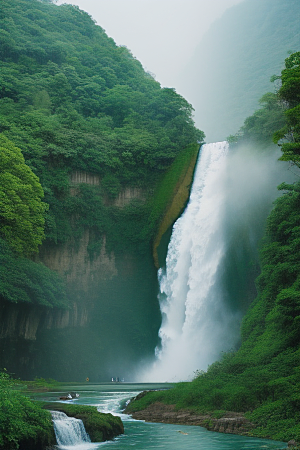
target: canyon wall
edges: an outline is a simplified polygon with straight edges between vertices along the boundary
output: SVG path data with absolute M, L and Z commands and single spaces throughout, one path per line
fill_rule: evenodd
M 107 238 L 105 234 L 96 237 L 93 228 L 85 228 L 80 237 L 71 239 L 61 244 L 45 243 L 40 249 L 38 261 L 57 273 L 64 279 L 69 300 L 69 306 L 65 308 L 50 308 L 40 305 L 3 303 L 0 312 L 0 347 L 4 362 L 10 370 L 28 379 L 36 377 L 52 378 L 68 381 L 82 381 L 88 378 L 95 381 L 107 381 L 117 376 L 127 379 L 133 377 L 138 361 L 144 358 L 151 358 L 157 345 L 160 314 L 157 298 L 158 289 L 156 268 L 153 257 L 163 234 L 172 224 L 182 210 L 188 198 L 196 159 L 195 155 L 185 168 L 177 183 L 164 214 L 161 218 L 159 230 L 155 240 L 154 252 L 151 243 L 140 251 L 125 242 L 125 249 L 121 252 L 107 245 Z M 119 210 L 137 202 L 140 208 L 147 200 L 147 192 L 138 187 L 123 187 L 113 200 L 103 196 L 103 202 L 107 207 Z M 98 176 L 81 171 L 76 171 L 70 174 L 70 194 L 75 197 L 80 194 L 80 184 L 87 184 L 101 188 L 101 180 Z M 97 251 L 89 251 L 98 238 Z M 169 215 L 176 202 L 176 211 Z M 119 223 L 120 230 L 122 234 L 122 224 Z

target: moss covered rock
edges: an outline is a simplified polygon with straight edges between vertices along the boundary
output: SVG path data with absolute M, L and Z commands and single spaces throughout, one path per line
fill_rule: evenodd
M 77 419 L 81 419 L 85 427 L 86 431 L 89 435 L 92 442 L 101 442 L 112 439 L 120 434 L 124 433 L 124 427 L 120 418 L 109 414 L 98 412 L 97 408 L 93 406 L 66 404 L 47 404 L 45 408 L 63 412 L 70 417 L 73 417 Z

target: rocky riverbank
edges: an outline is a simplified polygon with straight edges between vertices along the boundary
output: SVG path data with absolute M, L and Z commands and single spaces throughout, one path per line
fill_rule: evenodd
M 216 418 L 209 414 L 201 415 L 189 410 L 175 410 L 175 405 L 166 405 L 157 401 L 146 408 L 146 409 L 132 413 L 132 418 L 139 420 L 144 420 L 148 422 L 156 422 L 189 425 L 195 425 L 204 427 L 210 431 L 212 431 L 243 435 L 249 435 L 251 431 L 255 428 L 255 425 L 246 418 L 243 413 L 230 412 L 226 412 L 222 418 Z

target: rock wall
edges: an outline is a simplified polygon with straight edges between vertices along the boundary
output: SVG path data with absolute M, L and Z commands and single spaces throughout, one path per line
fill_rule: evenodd
M 2 302 L 0 310 L 0 339 L 9 338 L 21 338 L 30 341 L 36 340 L 37 334 L 40 329 L 49 329 L 53 328 L 62 329 L 68 327 L 86 326 L 88 323 L 88 312 L 86 308 L 79 307 L 75 302 L 69 309 L 50 309 L 46 307 L 39 306 L 32 304 L 17 304 L 6 302 Z
M 42 247 L 40 254 L 40 259 L 46 266 L 60 274 L 66 280 L 67 284 L 75 294 L 77 301 L 82 295 L 90 290 L 92 284 L 102 281 L 109 280 L 118 275 L 118 272 L 115 263 L 115 257 L 114 252 L 107 253 L 106 248 L 106 237 L 103 235 L 101 249 L 99 254 L 92 259 L 88 251 L 88 247 L 93 238 L 92 233 L 90 229 L 86 229 L 81 238 L 77 241 L 74 240 L 60 245 L 55 245 Z
M 70 177 L 70 184 L 73 185 L 77 185 L 83 183 L 89 184 L 92 185 L 100 185 L 100 176 L 95 174 L 84 171 L 72 171 Z
M 113 206 L 121 208 L 129 204 L 134 200 L 138 200 L 144 202 L 146 201 L 146 193 L 144 189 L 133 187 L 128 186 L 121 189 L 118 195 L 115 199 L 109 199 L 107 196 L 103 195 L 103 200 L 105 205 L 109 206 Z M 73 171 L 70 175 L 70 193 L 73 197 L 79 194 L 78 186 L 81 184 L 87 184 L 95 186 L 101 186 L 101 179 L 99 175 L 98 175 L 83 171 Z
M 117 198 L 113 201 L 113 206 L 119 207 L 123 207 L 128 204 L 134 200 L 145 201 L 146 199 L 146 195 L 144 190 L 139 188 L 133 187 L 127 187 L 123 189 L 122 189 L 119 194 Z
M 53 378 L 62 381 L 84 381 L 87 377 L 92 381 L 110 381 L 112 376 L 132 380 L 138 363 L 144 358 L 153 358 L 155 347 L 158 343 L 158 334 L 161 318 L 157 297 L 158 288 L 157 275 L 150 243 L 148 250 L 131 249 L 129 241 L 127 248 L 118 253 L 113 249 L 108 251 L 105 235 L 95 237 L 92 229 L 86 228 L 80 237 L 58 245 L 46 243 L 40 250 L 38 260 L 57 273 L 65 280 L 70 307 L 66 309 L 52 309 L 38 305 L 5 303 L 0 306 L 0 364 L 23 379 L 32 379 L 36 377 Z M 121 208 L 135 201 L 142 203 L 147 199 L 146 191 L 138 188 L 126 187 L 121 190 L 117 198 L 110 200 L 109 207 Z M 70 177 L 71 195 L 78 195 L 80 183 L 87 183 L 101 188 L 100 176 L 76 170 Z M 95 246 L 95 241 L 99 249 L 91 253 L 90 248 Z M 189 184 L 183 176 L 185 186 Z

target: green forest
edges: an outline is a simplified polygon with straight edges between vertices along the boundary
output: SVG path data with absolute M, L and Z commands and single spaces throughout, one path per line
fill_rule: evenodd
M 117 46 L 87 13 L 72 5 L 57 6 L 49 0 L 0 0 L 0 264 L 0 313 L 11 307 L 29 306 L 46 314 L 51 310 L 70 311 L 74 302 L 63 277 L 41 262 L 41 249 L 61 248 L 71 242 L 76 249 L 87 228 L 92 233 L 88 246 L 89 262 L 95 261 L 103 249 L 103 235 L 107 252 L 114 252 L 121 275 L 117 283 L 113 278 L 103 291 L 103 304 L 96 294 L 86 302 L 93 312 L 89 335 L 85 328 L 49 331 L 46 325 L 40 341 L 20 344 L 19 337 L 9 335 L 2 339 L 1 348 L 6 359 L 0 363 L 0 449 L 17 450 L 21 440 L 36 439 L 36 445 L 47 445 L 53 437 L 49 414 L 20 393 L 7 371 L 22 379 L 37 370 L 33 361 L 46 372 L 48 368 L 44 356 L 62 365 L 55 369 L 64 378 L 73 371 L 73 359 L 79 370 L 72 375 L 83 379 L 88 368 L 96 378 L 102 368 L 91 368 L 89 359 L 98 360 L 104 366 L 108 346 L 133 349 L 127 358 L 128 365 L 155 347 L 160 318 L 156 298 L 156 270 L 153 262 L 152 245 L 180 181 L 192 166 L 205 135 L 193 125 L 193 107 L 172 88 L 164 88 L 143 68 L 126 47 Z M 256 426 L 252 435 L 286 441 L 293 439 L 300 441 L 300 352 L 299 348 L 300 328 L 300 181 L 293 184 L 280 183 L 281 192 L 268 219 L 260 255 L 261 272 L 257 280 L 258 295 L 243 319 L 241 330 L 242 342 L 239 350 L 226 353 L 205 372 L 198 372 L 191 383 L 179 383 L 167 392 L 152 392 L 130 405 L 131 410 L 143 409 L 152 402 L 159 401 L 200 412 L 209 412 L 221 417 L 224 411 L 244 412 Z M 278 144 L 282 151 L 281 160 L 289 162 L 298 175 L 300 166 L 300 51 L 287 57 L 282 75 L 272 78 L 278 89 L 261 97 L 261 108 L 248 118 L 236 135 L 229 137 L 230 145 L 237 148 L 240 143 L 251 142 L 263 151 L 273 143 Z M 121 208 L 114 205 L 118 197 L 127 187 L 140 190 L 142 196 Z M 131 291 L 125 294 L 124 281 L 137 266 L 135 291 L 141 288 L 143 300 L 131 298 Z M 86 173 L 98 183 L 72 183 L 72 173 Z M 16 359 L 32 363 L 27 372 L 20 369 Z M 77 353 L 66 361 L 65 355 L 75 342 Z M 115 284 L 124 297 L 115 301 L 112 293 Z M 147 297 L 151 285 L 151 300 Z
M 100 256 L 104 235 L 107 253 L 114 251 L 118 265 L 116 270 L 136 259 L 144 286 L 139 287 L 143 294 L 156 277 L 151 246 L 160 222 L 182 177 L 196 158 L 204 133 L 195 127 L 192 117 L 193 107 L 173 89 L 162 88 L 132 55 L 126 47 L 118 46 L 88 14 L 73 5 L 57 5 L 47 0 L 0 0 L 0 263 L 0 371 L 0 448 L 7 450 L 27 447 L 40 449 L 53 444 L 53 427 L 50 414 L 24 396 L 24 388 L 11 378 L 34 377 L 41 373 L 49 379 L 51 370 L 58 379 L 83 379 L 87 376 L 108 377 L 107 366 L 114 344 L 119 353 L 132 346 L 127 365 L 155 346 L 159 322 L 158 307 L 153 308 L 146 293 L 143 301 L 131 297 L 131 289 L 137 290 L 126 270 L 121 281 L 101 285 L 102 290 L 91 299 L 86 292 L 77 300 L 75 312 L 87 308 L 94 321 L 90 328 L 83 326 L 48 329 L 49 317 L 67 317 L 74 306 L 74 288 L 72 294 L 65 278 L 43 264 L 40 253 L 67 245 L 78 250 L 78 244 L 88 229 L 90 234 L 88 249 L 90 264 Z M 138 189 L 143 195 L 122 207 L 114 206 L 118 197 L 126 188 Z M 82 173 L 97 183 L 72 182 L 72 174 Z M 28 327 L 37 321 L 42 324 L 28 339 Z M 114 300 L 114 284 L 122 294 L 118 300 Z M 153 289 L 153 302 L 157 303 L 155 282 Z M 106 317 L 113 314 L 115 323 Z M 123 299 L 128 289 L 127 303 Z
M 1 151 L 0 216 L 1 260 L 13 269 L 8 272 L 2 264 L 3 275 L 0 282 L 1 299 L 15 302 L 30 301 L 44 305 L 63 306 L 66 296 L 61 282 L 42 265 L 32 261 L 32 256 L 46 239 L 46 245 L 60 244 L 80 237 L 87 227 L 93 230 L 95 238 L 90 248 L 91 254 L 99 249 L 101 237 L 105 232 L 108 247 L 123 251 L 127 237 L 133 246 L 148 246 L 162 211 L 152 220 L 151 228 L 144 219 L 150 213 L 152 204 L 148 203 L 118 211 L 110 205 L 124 186 L 143 188 L 149 197 L 175 159 L 189 143 L 202 142 L 205 134 L 195 128 L 192 118 L 192 106 L 172 89 L 162 88 L 132 55 L 126 47 L 118 47 L 92 19 L 88 14 L 71 5 L 57 6 L 48 1 L 15 0 L 1 3 L 1 60 L 0 136 Z M 70 193 L 70 174 L 75 171 L 83 171 L 101 177 L 101 187 L 79 184 L 77 196 Z M 31 257 L 25 270 L 24 257 Z M 118 229 L 120 222 L 124 224 L 123 230 Z M 55 303 L 58 292 L 61 299 Z
M 258 296 L 251 305 L 243 320 L 241 330 L 242 343 L 239 350 L 225 353 L 221 359 L 210 366 L 206 372 L 198 372 L 191 383 L 178 383 L 175 388 L 165 392 L 152 392 L 128 406 L 130 411 L 140 410 L 157 401 L 169 404 L 176 404 L 176 408 L 186 408 L 202 413 L 212 412 L 218 418 L 226 411 L 245 412 L 247 416 L 257 427 L 252 431 L 252 435 L 286 441 L 293 439 L 300 442 L 300 263 L 299 259 L 300 249 L 300 181 L 292 185 L 282 184 L 278 187 L 283 193 L 275 202 L 274 207 L 268 218 L 260 255 L 261 273 L 257 280 Z M 266 149 L 272 141 L 280 145 L 282 152 L 281 160 L 290 162 L 299 175 L 300 159 L 300 52 L 289 55 L 285 62 L 285 67 L 280 77 L 273 77 L 281 80 L 281 86 L 276 93 L 265 94 L 261 100 L 262 107 L 245 120 L 244 125 L 235 136 L 230 136 L 229 141 L 234 145 L 243 142 L 253 142 L 262 149 Z

